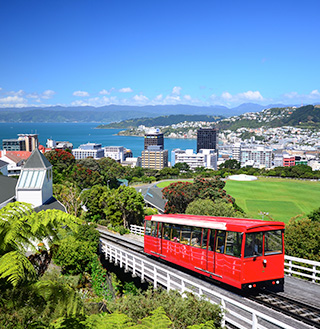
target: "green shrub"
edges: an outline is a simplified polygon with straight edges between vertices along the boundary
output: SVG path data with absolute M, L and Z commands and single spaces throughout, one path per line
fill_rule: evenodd
M 151 288 L 142 294 L 134 295 L 128 294 L 120 298 L 115 301 L 109 302 L 107 306 L 109 311 L 124 313 L 128 316 L 135 322 L 148 316 L 159 307 L 162 306 L 167 316 L 173 323 L 171 328 L 181 329 L 185 329 L 189 326 L 205 323 L 208 321 L 214 321 L 214 328 L 221 328 L 222 311 L 218 305 L 213 305 L 208 301 L 198 297 L 191 293 L 185 293 L 185 297 L 182 297 L 177 291 L 171 290 L 168 292 L 164 290 L 153 291 Z

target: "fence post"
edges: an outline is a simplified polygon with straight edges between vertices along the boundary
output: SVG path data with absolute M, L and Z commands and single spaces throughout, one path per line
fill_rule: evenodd
M 258 327 L 258 322 L 257 317 L 255 313 L 252 313 L 252 329 L 257 329 Z
M 316 283 L 316 278 L 317 280 L 316 273 L 316 265 L 313 265 L 312 281 L 314 283 Z
M 226 307 L 224 299 L 221 299 L 222 316 L 221 323 L 221 327 L 225 328 L 223 327 L 225 327 L 226 319 Z
M 289 274 L 287 275 L 291 276 L 292 272 L 292 262 L 293 261 L 289 260 Z
M 167 291 L 170 291 L 170 275 L 168 271 L 167 274 Z
M 154 270 L 154 289 L 157 289 L 157 271 L 155 267 L 153 268 Z

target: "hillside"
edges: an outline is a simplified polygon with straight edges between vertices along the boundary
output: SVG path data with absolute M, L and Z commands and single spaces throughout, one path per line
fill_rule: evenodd
M 154 118 L 145 118 L 133 119 L 122 121 L 117 123 L 113 123 L 105 125 L 101 125 L 97 127 L 102 129 L 117 128 L 121 129 L 136 128 L 142 125 L 147 127 L 162 126 L 166 126 L 180 123 L 186 121 L 191 122 L 189 121 L 197 122 L 201 121 L 210 122 L 216 122 L 224 117 L 220 116 L 198 115 L 170 115 L 168 116 L 162 116 Z
M 219 128 L 224 130 L 228 129 L 235 130 L 242 127 L 249 128 L 258 128 L 263 126 L 268 128 L 286 126 L 291 126 L 305 128 L 320 128 L 320 105 L 308 105 L 297 108 L 295 107 L 287 107 L 266 109 L 258 113 L 246 113 L 242 115 L 221 120 L 218 124 Z
M 43 107 L 7 108 L 0 108 L 0 122 L 100 122 L 107 123 L 136 118 L 152 118 L 160 116 L 179 115 L 179 114 L 188 115 L 197 115 L 220 116 L 227 117 L 241 114 L 249 111 L 254 112 L 261 111 L 266 106 L 250 103 L 246 103 L 234 108 L 228 108 L 224 106 L 208 106 L 174 105 L 134 106 L 112 105 L 97 107 L 88 106 L 68 107 L 59 106 Z

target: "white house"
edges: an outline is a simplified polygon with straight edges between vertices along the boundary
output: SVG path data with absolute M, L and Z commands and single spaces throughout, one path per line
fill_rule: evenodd
M 42 205 L 52 197 L 52 166 L 43 154 L 36 148 L 29 157 L 21 171 L 21 174 L 18 181 L 16 188 L 16 200 L 29 203 L 33 205 L 33 207 L 37 207 Z

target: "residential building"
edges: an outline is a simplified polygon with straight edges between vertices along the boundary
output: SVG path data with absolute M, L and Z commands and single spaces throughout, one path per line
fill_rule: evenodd
M 24 141 L 25 143 L 25 149 L 26 151 L 31 152 L 39 146 L 38 135 L 39 134 L 18 134 L 19 138 L 17 139 Z
M 137 167 L 141 167 L 142 165 L 142 161 L 141 157 L 129 157 L 127 158 L 121 163 L 123 166 L 127 166 L 132 168 Z
M 86 143 L 88 144 L 83 144 L 78 147 L 80 148 L 74 149 L 72 151 L 73 156 L 74 154 L 75 159 L 84 159 L 90 157 L 94 158 L 95 159 L 99 159 L 104 157 L 104 149 L 101 148 L 101 144 L 93 143 Z
M 148 149 L 142 151 L 141 162 L 142 160 L 142 167 L 144 168 L 148 168 L 160 170 L 168 166 L 168 150 L 163 150 L 160 145 L 156 145 L 152 146 L 149 146 Z
M 259 146 L 250 144 L 245 146 L 241 146 L 240 154 L 240 158 L 241 166 L 243 167 L 248 166 L 252 166 L 256 168 L 271 168 L 272 166 L 272 149 L 268 148 L 264 146 Z
M 2 143 L 3 147 L 4 150 L 9 151 L 25 151 L 26 149 L 26 147 L 25 140 L 15 139 L 3 139 Z
M 217 168 L 217 155 L 215 151 L 215 150 L 204 149 L 199 152 L 200 153 L 195 154 L 192 149 L 183 150 L 177 149 L 176 149 L 172 151 L 171 156 L 171 165 L 173 165 L 179 163 L 187 163 L 192 170 L 198 167 L 203 167 L 216 170 Z
M 294 155 L 284 154 L 283 157 L 283 164 L 282 166 L 286 167 L 290 167 L 295 166 L 295 157 Z
M 147 150 L 149 146 L 159 146 L 161 150 L 164 150 L 164 138 L 163 133 L 161 133 L 159 129 L 154 129 L 156 130 L 151 130 L 147 133 L 145 134 L 144 139 L 144 149 Z
M 108 157 L 113 159 L 118 162 L 122 163 L 124 160 L 124 156 L 125 150 L 123 146 L 106 146 L 108 147 L 103 147 L 104 151 L 104 157 Z
M 31 154 L 31 152 L 25 151 L 4 151 L 2 152 L 2 156 L 0 159 L 1 160 L 7 163 L 8 163 L 7 169 L 8 173 L 8 176 L 15 176 L 20 175 L 21 170 L 24 164 Z
M 47 140 L 46 144 L 47 148 L 56 149 L 61 149 L 65 150 L 68 149 L 72 150 L 73 148 L 73 144 L 67 141 L 56 141 L 51 139 L 47 139 Z
M 30 203 L 33 207 L 37 207 L 42 205 L 52 197 L 52 166 L 43 154 L 36 147 L 26 162 L 21 172 L 16 188 L 16 200 L 18 201 Z
M 213 128 L 201 128 L 197 130 L 197 153 L 199 153 L 200 149 L 212 149 L 216 150 L 217 148 L 217 129 Z

